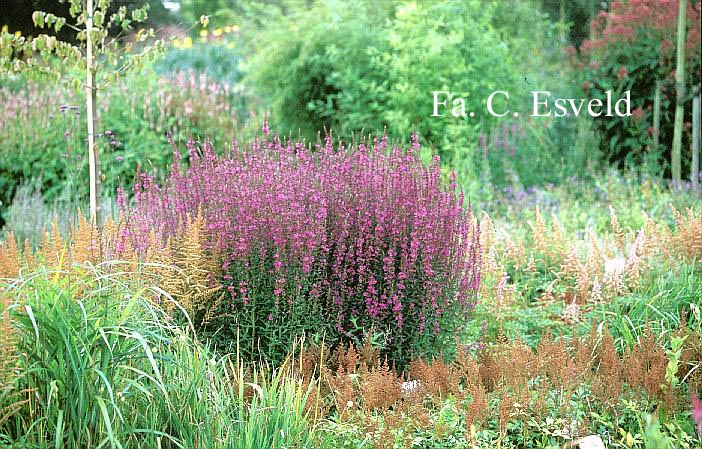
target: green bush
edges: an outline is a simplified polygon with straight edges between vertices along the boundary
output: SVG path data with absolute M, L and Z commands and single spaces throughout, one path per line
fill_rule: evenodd
M 167 75 L 179 72 L 188 72 L 205 73 L 211 78 L 219 82 L 228 82 L 233 85 L 241 80 L 242 74 L 239 68 L 242 58 L 238 51 L 221 42 L 204 44 L 198 43 L 189 48 L 172 48 L 167 51 L 164 56 L 154 64 L 158 74 Z
M 482 171 L 482 162 L 476 151 L 481 133 L 487 133 L 514 117 L 495 118 L 486 111 L 486 99 L 496 90 L 509 91 L 510 111 L 529 112 L 531 90 L 540 89 L 569 92 L 567 70 L 555 62 L 563 55 L 547 43 L 556 39 L 556 28 L 529 2 L 515 2 L 509 8 L 499 2 L 442 0 L 430 2 L 383 2 L 380 8 L 376 2 L 362 1 L 349 4 L 317 2 L 308 10 L 296 10 L 265 22 L 263 34 L 254 36 L 260 41 L 258 54 L 247 66 L 249 73 L 247 80 L 270 106 L 273 120 L 284 132 L 313 139 L 323 127 L 346 139 L 385 128 L 390 136 L 409 136 L 413 130 L 437 148 L 443 159 L 459 172 L 459 178 L 469 183 Z M 579 167 L 587 152 L 572 157 L 572 141 L 578 134 L 576 129 L 550 131 L 538 124 L 533 124 L 535 136 L 529 136 L 530 144 L 513 156 L 518 175 L 528 183 L 545 183 L 550 177 L 561 179 L 563 171 L 553 169 L 553 160 L 568 159 L 568 168 Z M 475 112 L 475 117 L 452 117 L 450 98 L 447 107 L 438 109 L 442 117 L 432 117 L 434 91 L 449 91 L 452 98 L 465 98 L 465 113 Z M 491 162 L 494 179 L 502 182 L 510 177 L 502 163 Z M 495 111 L 505 106 L 499 94 L 495 99 Z M 534 154 L 543 156 L 540 161 L 533 158 Z
M 581 75 L 582 88 L 587 97 L 606 101 L 606 91 L 611 91 L 614 99 L 621 97 L 625 91 L 630 90 L 632 116 L 628 117 L 607 117 L 597 121 L 601 137 L 602 150 L 612 162 L 630 166 L 645 165 L 661 174 L 660 167 L 667 167 L 673 136 L 673 120 L 676 94 L 674 83 L 676 51 L 678 2 L 656 2 L 632 1 L 613 3 L 610 11 L 599 13 L 592 23 L 592 38 L 583 42 L 579 56 L 574 48 L 570 49 L 571 61 Z M 689 148 L 691 140 L 691 87 L 700 84 L 700 17 L 702 2 L 687 2 L 687 39 L 685 45 L 686 96 L 684 102 L 686 128 L 683 137 L 683 148 Z M 660 148 L 653 148 L 653 108 L 656 82 L 661 84 Z M 683 171 L 689 159 L 683 154 Z
M 372 65 L 370 51 L 387 48 L 387 33 L 383 31 L 384 22 L 391 14 L 390 2 L 377 3 L 366 0 L 353 4 L 316 2 L 308 11 L 304 5 L 288 15 L 275 15 L 262 26 L 263 32 L 252 37 L 259 52 L 247 65 L 251 75 L 246 79 L 271 106 L 274 121 L 284 133 L 301 134 L 309 139 L 314 138 L 323 127 L 332 128 L 337 134 L 353 131 L 382 129 L 382 123 L 375 120 L 383 106 L 383 98 L 374 98 L 377 90 L 387 77 L 385 72 L 376 72 Z

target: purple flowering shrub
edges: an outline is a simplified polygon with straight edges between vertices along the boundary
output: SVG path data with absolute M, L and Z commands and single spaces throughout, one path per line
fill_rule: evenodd
M 313 334 L 331 343 L 374 337 L 383 347 L 390 360 L 402 366 L 411 354 L 433 352 L 437 345 L 453 341 L 457 331 L 467 322 L 480 283 L 478 230 L 469 208 L 465 210 L 463 193 L 457 194 L 455 182 L 442 185 L 438 156 L 428 167 L 420 161 L 418 137 L 413 136 L 410 149 L 388 148 L 386 136 L 369 146 L 363 143 L 348 148 L 341 144 L 335 149 L 330 135 L 314 149 L 269 135 L 266 124 L 262 139 L 256 138 L 249 149 L 239 148 L 236 143 L 222 156 L 217 156 L 211 145 L 188 144 L 190 166 L 181 168 L 177 150 L 170 175 L 162 187 L 143 173 L 134 188 L 134 206 L 121 205 L 129 218 L 124 232 L 138 251 L 146 251 L 153 230 L 164 239 L 176 233 L 188 214 L 203 214 L 208 248 L 221 259 L 221 281 L 228 295 L 220 317 L 208 326 L 217 329 L 217 338 L 240 338 L 243 347 L 273 360 L 286 355 L 292 341 L 303 333 Z

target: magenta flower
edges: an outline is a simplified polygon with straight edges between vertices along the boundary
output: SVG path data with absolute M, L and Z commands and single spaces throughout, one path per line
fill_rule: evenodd
M 698 436 L 702 438 L 702 402 L 698 396 L 694 393 L 692 393 L 691 398 L 692 418 L 695 423 L 697 428 Z
M 235 145 L 223 156 L 217 156 L 209 142 L 197 148 L 194 142 L 188 142 L 189 168 L 180 167 L 177 149 L 168 180 L 159 186 L 150 175 L 141 174 L 134 188 L 134 207 L 121 203 L 123 215 L 129 217 L 130 246 L 145 254 L 153 231 L 165 240 L 180 230 L 186 217 L 200 211 L 204 218 L 207 249 L 221 256 L 223 276 L 221 281 L 227 291 L 239 290 L 229 298 L 236 310 L 268 304 L 259 316 L 291 317 L 298 301 L 318 304 L 330 329 L 348 335 L 357 323 L 393 332 L 408 328 L 420 333 L 439 333 L 446 319 L 463 324 L 473 307 L 480 282 L 479 232 L 470 209 L 464 208 L 464 195 L 456 190 L 455 179 L 448 185 L 442 181 L 438 156 L 427 166 L 421 162 L 419 136 L 412 135 L 410 148 L 389 147 L 387 135 L 376 139 L 370 148 L 365 142 L 352 147 L 335 146 L 330 134 L 314 148 L 268 135 L 268 121 L 264 120 L 261 137 L 255 139 L 248 150 Z

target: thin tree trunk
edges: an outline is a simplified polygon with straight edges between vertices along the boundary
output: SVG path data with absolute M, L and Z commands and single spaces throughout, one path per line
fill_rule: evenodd
M 655 84 L 654 99 L 654 106 L 653 129 L 653 150 L 657 152 L 659 148 L 660 132 L 660 122 L 661 100 L 661 82 L 657 80 Z
M 686 29 L 686 12 L 687 0 L 679 0 L 677 39 L 676 83 L 676 102 L 673 143 L 671 159 L 672 176 L 674 181 L 681 181 L 681 151 L 684 113 L 685 85 L 685 51 Z
M 95 143 L 95 85 L 95 78 L 93 52 L 93 43 L 91 33 L 93 26 L 93 0 L 87 0 L 87 16 L 86 21 L 87 43 L 87 55 L 86 97 L 87 115 L 88 148 L 89 166 L 90 200 L 90 217 L 91 221 L 94 226 L 100 226 L 100 182 L 99 155 Z
M 692 121 L 693 130 L 692 137 L 692 153 L 691 176 L 691 181 L 696 191 L 699 188 L 701 179 L 700 178 L 700 108 L 700 90 L 699 86 L 695 86 L 694 89 Z
M 566 41 L 565 34 L 565 0 L 561 0 L 560 3 L 560 35 L 561 43 L 564 43 Z

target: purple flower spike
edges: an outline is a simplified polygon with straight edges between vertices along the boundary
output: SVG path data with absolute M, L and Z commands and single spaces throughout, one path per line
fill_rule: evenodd
M 219 157 L 210 143 L 187 142 L 189 166 L 181 166 L 176 157 L 166 181 L 160 186 L 153 177 L 142 173 L 135 184 L 133 206 L 120 198 L 120 209 L 128 221 L 129 246 L 145 255 L 154 233 L 165 241 L 181 231 L 184 221 L 200 212 L 204 221 L 202 240 L 207 249 L 221 257 L 223 290 L 238 310 L 244 307 L 262 307 L 258 298 L 270 297 L 271 307 L 258 316 L 287 319 L 296 301 L 311 301 L 329 308 L 330 326 L 340 332 L 355 329 L 355 323 L 387 329 L 404 328 L 428 336 L 441 330 L 441 323 L 451 317 L 465 317 L 474 306 L 480 284 L 480 238 L 471 209 L 466 210 L 452 174 L 449 184 L 444 181 L 438 156 L 427 166 L 421 161 L 419 135 L 412 134 L 408 151 L 391 145 L 385 133 L 374 142 L 351 146 L 335 145 L 330 133 L 314 148 L 272 135 L 266 118 L 260 132 L 248 149 L 235 145 Z M 267 282 L 251 281 L 265 276 Z

